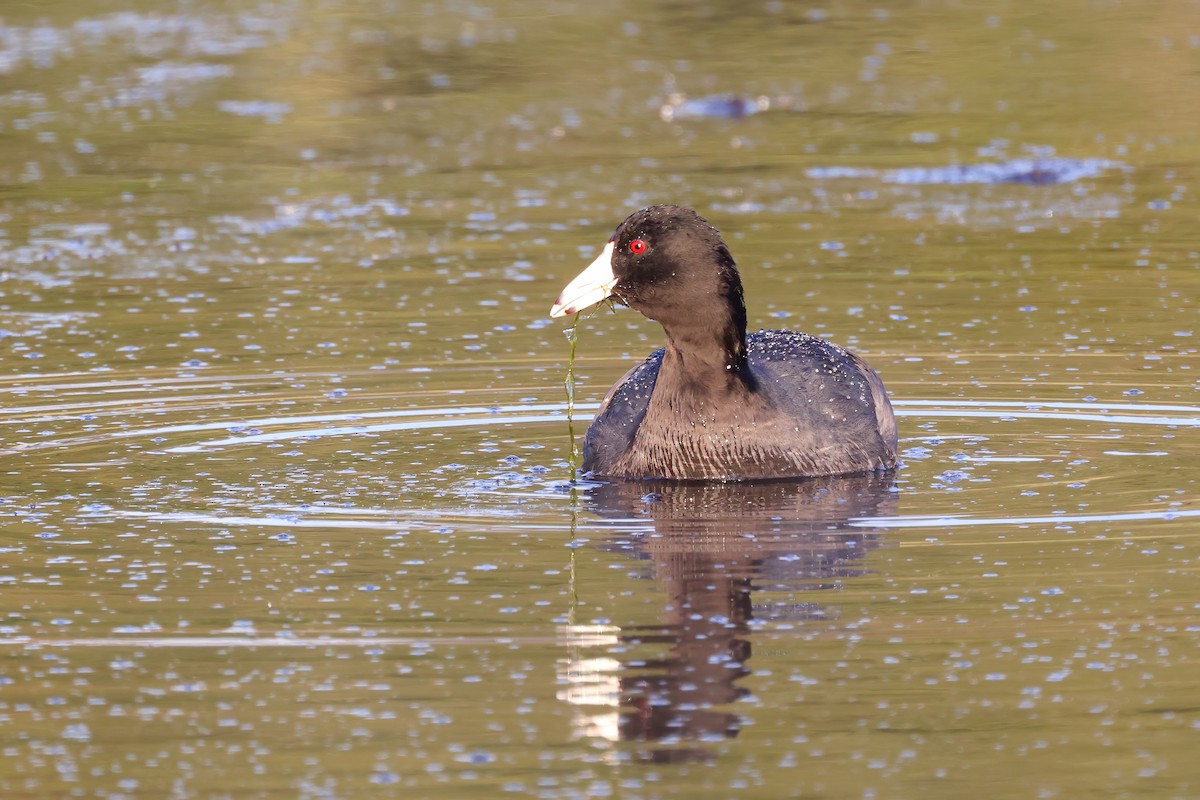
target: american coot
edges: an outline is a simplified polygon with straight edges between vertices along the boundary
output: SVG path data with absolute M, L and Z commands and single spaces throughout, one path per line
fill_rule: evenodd
M 668 344 L 631 369 L 607 394 L 585 437 L 583 471 L 602 477 L 722 480 L 756 480 L 859 473 L 896 466 L 897 431 L 894 414 L 879 376 L 859 357 L 822 339 L 800 332 L 765 330 L 747 336 L 742 284 L 735 263 L 719 233 L 693 210 L 661 204 L 635 212 L 619 226 L 596 260 L 565 288 L 551 309 L 551 317 L 564 317 L 612 297 L 663 325 Z

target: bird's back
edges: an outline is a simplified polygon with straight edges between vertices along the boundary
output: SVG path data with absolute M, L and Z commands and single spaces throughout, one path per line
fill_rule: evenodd
M 895 466 L 896 427 L 893 413 L 879 377 L 859 357 L 818 337 L 790 331 L 761 331 L 747 336 L 747 395 L 707 405 L 713 412 L 699 426 L 694 419 L 681 419 L 676 404 L 652 402 L 665 352 L 660 349 L 632 369 L 610 390 L 585 437 L 583 469 L 599 476 L 695 479 L 761 479 L 855 473 Z

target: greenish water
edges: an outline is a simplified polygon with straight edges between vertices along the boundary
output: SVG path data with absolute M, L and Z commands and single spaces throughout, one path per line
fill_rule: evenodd
M 274 2 L 52 2 L 5 6 L 0 21 L 0 789 L 4 797 L 338 798 L 415 797 L 1191 798 L 1200 794 L 1200 539 L 1197 535 L 1197 298 L 1200 294 L 1200 4 L 801 4 Z M 571 344 L 546 314 L 555 296 L 631 210 L 654 201 L 693 205 L 723 231 L 743 272 L 751 326 L 801 328 L 858 350 L 883 374 L 900 416 L 903 467 L 890 479 L 724 487 L 571 485 L 564 381 Z M 579 321 L 574 432 L 613 381 L 662 339 L 654 324 L 625 309 Z

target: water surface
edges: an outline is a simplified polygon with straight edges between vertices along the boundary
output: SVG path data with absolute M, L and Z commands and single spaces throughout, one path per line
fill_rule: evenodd
M 332 2 L 123 4 L 97 0 L 16 5 L 0 21 L 0 738 L 4 797 L 877 797 L 1195 797 L 1199 791 L 1200 544 L 1196 531 L 1197 354 L 1200 6 L 991 4 L 896 7 L 701 4 Z M 571 483 L 565 378 L 569 346 L 548 306 L 631 210 L 654 201 L 691 204 L 723 231 L 742 269 L 752 326 L 805 329 L 857 350 L 883 374 L 900 417 L 903 466 L 892 476 L 741 486 Z M 579 322 L 575 434 L 609 385 L 661 341 L 661 329 L 632 312 L 600 311 Z

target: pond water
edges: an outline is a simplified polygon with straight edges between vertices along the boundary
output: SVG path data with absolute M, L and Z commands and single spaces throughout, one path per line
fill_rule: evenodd
M 1200 795 L 1200 578 L 1197 314 L 1200 268 L 1200 3 L 691 3 L 327 0 L 137 2 L 48 0 L 7 6 L 0 21 L 0 792 L 4 797 L 215 798 L 497 797 L 1192 798 Z M 692 205 L 723 231 L 744 274 L 751 326 L 805 329 L 859 351 L 883 374 L 899 416 L 903 466 L 892 475 L 752 486 L 572 483 L 569 429 L 578 437 L 609 384 L 661 342 L 661 329 L 630 310 L 594 313 L 579 321 L 572 423 L 564 386 L 570 346 L 549 304 L 631 210 L 657 201 Z

